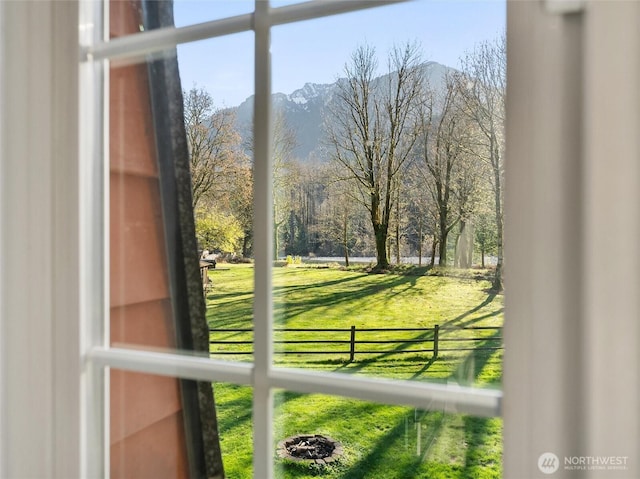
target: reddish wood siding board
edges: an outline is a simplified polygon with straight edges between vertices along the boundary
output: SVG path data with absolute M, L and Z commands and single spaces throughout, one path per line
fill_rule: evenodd
M 152 301 L 169 297 L 168 274 L 158 186 L 158 180 L 131 175 L 111 174 L 110 203 L 111 212 L 110 225 L 111 257 L 110 262 L 111 273 L 110 280 L 111 307 Z
M 149 81 L 146 64 L 111 69 L 110 75 L 109 127 L 110 163 L 110 233 L 111 341 L 155 347 L 176 347 L 168 283 L 168 274 L 158 177 L 157 159 L 149 89 Z M 112 370 L 110 376 L 110 424 L 111 452 L 110 469 L 112 478 L 160 479 L 188 478 L 189 472 L 179 381 L 175 378 Z M 140 2 L 128 0 L 110 1 L 110 32 L 112 37 L 138 32 L 141 21 Z
M 146 347 L 175 349 L 175 335 L 170 301 L 166 299 L 111 308 L 111 323 L 110 332 L 111 342 L 115 347 L 119 344 L 134 345 Z
M 141 6 L 139 0 L 111 0 L 109 4 L 109 32 L 111 38 L 139 32 L 142 17 L 141 12 Z
M 176 438 L 179 442 L 184 443 L 185 439 L 184 435 L 182 414 L 178 412 L 151 425 L 122 441 L 112 445 L 111 450 L 111 479 L 154 479 L 163 478 L 180 479 L 189 477 L 188 465 L 186 455 L 178 450 L 167 447 L 168 438 Z
M 110 378 L 111 386 L 111 411 L 112 417 L 110 431 L 112 444 L 147 427 L 179 411 L 181 407 L 180 393 L 178 383 L 174 378 L 119 370 L 111 370 Z M 177 448 L 174 442 L 173 445 L 169 437 L 164 437 L 165 442 L 173 448 Z
M 111 158 L 110 169 L 114 171 L 139 175 L 157 177 L 158 173 L 155 151 L 155 140 L 152 122 L 148 121 L 132 121 L 133 118 L 138 119 L 150 114 L 150 100 L 148 92 L 148 77 L 146 64 L 112 68 L 110 72 L 110 152 Z

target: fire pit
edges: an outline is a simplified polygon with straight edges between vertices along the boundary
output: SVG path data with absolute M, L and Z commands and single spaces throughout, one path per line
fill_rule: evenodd
M 278 457 L 292 460 L 302 462 L 322 464 L 329 464 L 336 461 L 343 453 L 342 445 L 337 441 L 327 436 L 317 435 L 296 435 L 283 440 L 278 443 L 277 452 Z

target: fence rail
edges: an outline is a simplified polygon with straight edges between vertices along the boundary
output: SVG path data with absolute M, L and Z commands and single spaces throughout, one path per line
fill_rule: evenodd
M 436 359 L 441 352 L 496 350 L 502 349 L 502 326 L 478 326 L 456 327 L 436 325 L 430 328 L 357 328 L 353 325 L 349 328 L 274 328 L 274 334 L 278 336 L 288 333 L 307 334 L 338 334 L 337 339 L 328 339 L 324 336 L 307 340 L 299 337 L 292 339 L 275 339 L 273 344 L 282 345 L 349 345 L 349 349 L 288 349 L 276 350 L 274 354 L 321 355 L 348 355 L 350 362 L 354 361 L 356 354 L 387 354 L 432 353 L 432 359 Z M 253 334 L 253 328 L 210 328 L 210 345 L 219 346 L 244 346 L 254 344 L 252 339 L 213 339 L 225 334 Z M 393 339 L 361 339 L 357 333 L 376 333 L 374 332 L 399 333 L 418 333 L 424 337 L 409 337 Z M 211 354 L 230 355 L 251 355 L 254 351 L 243 348 L 228 349 L 212 349 Z M 466 337 L 459 335 L 471 331 L 479 332 L 490 330 L 496 331 L 495 335 Z M 378 349 L 372 348 L 358 349 L 357 345 L 384 345 L 386 344 L 396 345 L 395 349 Z M 473 347 L 480 342 L 485 342 L 485 344 Z M 423 343 L 423 348 L 415 346 Z

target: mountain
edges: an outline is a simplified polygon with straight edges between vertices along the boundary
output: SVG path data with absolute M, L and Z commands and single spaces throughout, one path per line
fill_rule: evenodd
M 296 136 L 296 146 L 293 154 L 302 161 L 308 161 L 315 157 L 322 158 L 322 151 L 324 132 L 323 122 L 329 105 L 338 89 L 339 82 L 346 80 L 340 78 L 337 82 L 330 84 L 323 84 L 307 83 L 300 89 L 296 90 L 290 94 L 276 93 L 272 94 L 272 102 L 275 110 L 283 112 L 287 124 L 293 129 Z M 253 113 L 253 96 L 251 96 L 235 108 L 237 128 L 243 138 L 250 138 Z M 427 62 L 423 64 L 425 76 L 428 80 L 431 87 L 437 91 L 443 91 L 446 74 L 456 70 L 435 62 Z M 374 83 L 379 83 L 388 78 L 389 74 L 375 78 Z

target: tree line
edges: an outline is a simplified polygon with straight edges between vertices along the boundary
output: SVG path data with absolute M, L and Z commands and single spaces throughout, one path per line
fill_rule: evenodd
M 272 149 L 273 165 L 274 259 L 286 255 L 343 256 L 347 266 L 351 256 L 376 256 L 375 270 L 386 270 L 394 260 L 398 264 L 403 256 L 430 257 L 430 263 L 465 268 L 471 267 L 475 253 L 483 264 L 486 254 L 498 258 L 492 287 L 502 290 L 504 126 L 506 75 L 505 38 L 501 37 L 480 43 L 460 59 L 460 69 L 447 72 L 443 84 L 431 85 L 419 45 L 410 43 L 395 47 L 387 54 L 384 75 L 380 73 L 377 51 L 366 44 L 356 48 L 348 62 L 324 117 L 323 146 L 320 161 L 303 161 L 294 157 L 295 133 L 282 112 L 274 112 Z M 205 248 L 251 257 L 252 245 L 252 189 L 251 138 L 242 139 L 236 130 L 233 110 L 214 108 L 210 94 L 195 87 L 185 94 L 185 119 L 191 158 L 194 206 L 199 243 Z

